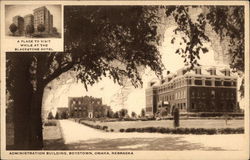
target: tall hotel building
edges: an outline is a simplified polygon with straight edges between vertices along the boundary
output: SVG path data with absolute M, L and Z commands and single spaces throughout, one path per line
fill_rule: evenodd
M 34 16 L 31 14 L 27 14 L 29 15 L 24 16 L 24 30 L 26 34 L 26 29 L 27 25 L 33 25 L 34 23 Z
M 12 19 L 13 23 L 17 26 L 17 30 L 16 33 L 20 35 L 23 35 L 24 34 L 23 30 L 24 32 L 24 21 L 23 17 L 22 17 L 18 15 L 12 18 L 14 19 Z
M 45 27 L 45 33 L 50 33 L 52 32 L 53 24 L 53 15 L 51 15 L 49 10 L 44 6 L 42 7 L 41 7 L 34 9 L 34 24 L 35 32 L 39 32 L 37 30 L 37 28 L 39 24 L 43 24 Z
M 178 70 L 176 74 L 168 75 L 164 78 L 159 81 L 152 81 L 148 84 L 148 88 L 146 90 L 146 115 L 151 116 L 158 114 L 162 108 L 165 108 L 170 115 L 175 107 L 179 108 L 180 113 L 201 112 L 234 112 L 237 108 L 237 77 L 232 75 L 232 74 L 228 68 L 208 67 L 202 66 L 190 71 L 184 68 Z

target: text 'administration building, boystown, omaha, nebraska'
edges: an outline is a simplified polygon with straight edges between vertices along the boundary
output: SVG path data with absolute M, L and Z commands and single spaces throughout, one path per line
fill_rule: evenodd
M 166 109 L 168 114 L 172 113 L 174 107 L 178 107 L 180 113 L 201 112 L 234 112 L 237 108 L 237 77 L 232 75 L 232 74 L 228 68 L 205 66 L 197 67 L 193 70 L 188 71 L 185 67 L 177 71 L 177 74 L 170 74 L 160 80 L 156 82 L 151 81 L 148 85 L 148 87 L 146 90 L 146 115 L 151 116 L 158 114 L 162 108 Z

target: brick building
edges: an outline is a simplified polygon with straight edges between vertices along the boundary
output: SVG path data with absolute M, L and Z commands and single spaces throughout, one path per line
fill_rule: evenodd
M 20 16 L 16 15 L 18 16 L 13 17 L 12 22 L 13 20 L 13 22 L 17 27 L 17 29 L 16 34 L 21 35 L 25 34 L 24 33 L 24 18 Z
M 34 13 L 34 24 L 35 32 L 38 32 L 37 28 L 39 24 L 43 24 L 45 27 L 45 31 L 43 32 L 47 33 L 51 33 L 52 32 L 53 24 L 53 16 L 51 15 L 49 10 L 44 6 L 42 7 L 41 7 L 34 9 L 33 15 Z
M 69 113 L 70 117 L 79 118 L 98 118 L 107 116 L 107 113 L 109 109 L 110 111 L 110 107 L 102 104 L 102 100 L 101 98 L 97 98 L 86 96 L 84 97 L 69 97 L 68 104 L 69 109 Z
M 167 76 L 159 81 L 152 81 L 148 84 L 148 88 L 146 90 L 146 115 L 150 116 L 157 115 L 162 109 L 166 110 L 170 115 L 175 107 L 179 108 L 181 113 L 194 112 L 234 112 L 237 108 L 237 77 L 232 75 L 232 74 L 228 68 L 210 67 L 204 67 L 198 67 L 191 71 L 189 71 L 185 68 L 178 70 L 176 74 L 167 75 Z
M 24 31 L 26 34 L 26 26 L 29 25 L 33 25 L 34 23 L 34 16 L 31 14 L 27 14 L 29 15 L 24 16 Z

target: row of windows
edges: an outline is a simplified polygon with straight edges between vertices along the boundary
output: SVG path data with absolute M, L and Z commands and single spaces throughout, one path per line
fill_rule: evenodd
M 83 102 L 79 100 L 80 101 L 74 100 L 73 99 L 72 104 L 77 104 L 81 105 L 82 104 L 86 102 Z M 99 101 L 90 101 L 89 104 L 101 104 L 101 102 Z
M 216 93 L 216 95 L 214 90 L 210 90 L 212 91 L 210 93 L 205 91 L 192 91 L 191 93 L 191 97 L 194 98 L 206 98 L 206 96 L 211 96 L 211 98 L 215 98 L 215 96 L 220 97 L 222 99 L 226 98 L 230 98 L 234 99 L 236 95 L 235 91 L 222 91 Z
M 186 104 L 187 103 L 180 103 L 176 104 L 177 108 L 181 110 L 186 110 L 187 109 Z
M 171 83 L 166 86 L 164 86 L 160 87 L 158 91 L 161 92 L 166 92 L 168 90 L 172 90 L 170 89 L 181 87 L 187 84 L 192 85 L 192 80 L 190 79 L 186 79 L 185 81 L 183 80 L 173 83 Z M 215 80 L 214 83 L 215 86 L 234 86 L 234 87 L 236 86 L 236 82 L 232 81 L 234 82 L 228 81 L 221 81 Z M 201 85 L 199 86 L 203 85 L 203 84 L 202 80 L 196 80 L 198 79 L 194 80 L 194 85 Z M 212 81 L 210 80 L 205 80 L 205 86 L 212 86 Z

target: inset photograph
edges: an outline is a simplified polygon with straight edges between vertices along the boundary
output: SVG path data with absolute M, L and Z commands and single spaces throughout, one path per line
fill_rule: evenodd
M 61 5 L 6 5 L 5 8 L 5 31 L 6 37 L 13 38 L 17 37 L 20 38 L 61 38 L 62 30 L 62 18 Z

